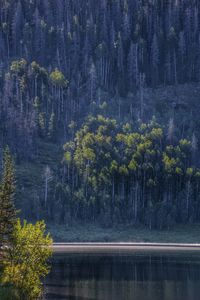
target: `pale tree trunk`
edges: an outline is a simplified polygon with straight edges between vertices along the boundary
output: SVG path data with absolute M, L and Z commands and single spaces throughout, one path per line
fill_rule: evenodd
M 138 204 L 138 198 L 137 200 L 138 196 L 138 182 L 137 180 L 135 190 L 135 194 L 134 205 L 135 203 L 134 208 L 134 216 L 136 222 L 137 220 L 137 216 L 138 206 L 137 208 Z
M 187 186 L 187 199 L 186 197 L 187 201 L 186 207 L 187 211 L 187 218 L 189 215 L 189 204 L 190 200 L 189 202 L 190 194 L 191 182 L 189 179 Z
M 48 165 L 47 165 L 45 169 L 44 176 L 44 188 L 45 186 L 44 200 L 45 208 L 47 208 L 48 195 L 49 185 L 50 181 L 52 180 L 52 176 L 51 171 Z
M 140 85 L 139 83 L 140 87 L 140 116 L 141 120 L 143 119 L 144 107 L 144 90 L 145 76 L 144 74 L 140 74 Z

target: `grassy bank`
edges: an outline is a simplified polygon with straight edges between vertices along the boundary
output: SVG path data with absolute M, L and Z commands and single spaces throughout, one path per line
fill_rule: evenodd
M 84 226 L 80 225 L 75 225 L 70 227 L 56 226 L 51 226 L 47 229 L 49 229 L 53 237 L 55 242 L 149 242 L 184 243 L 200 243 L 200 224 L 186 225 L 181 225 L 169 230 L 161 230 L 163 231 L 155 230 L 151 231 L 144 227 L 120 226 L 116 228 L 104 228 L 97 225 L 89 224 Z

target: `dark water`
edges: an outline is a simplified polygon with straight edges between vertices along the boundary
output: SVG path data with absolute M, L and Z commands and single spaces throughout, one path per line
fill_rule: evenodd
M 46 291 L 46 299 L 57 300 L 61 299 L 70 300 L 200 300 L 200 255 L 190 253 L 184 254 L 180 253 L 172 254 L 158 254 L 154 253 L 150 254 L 133 253 L 132 255 L 128 254 L 109 254 L 105 255 L 99 254 L 79 254 L 73 255 L 69 254 L 61 255 L 55 255 L 53 259 L 51 272 L 46 281 L 45 287 Z

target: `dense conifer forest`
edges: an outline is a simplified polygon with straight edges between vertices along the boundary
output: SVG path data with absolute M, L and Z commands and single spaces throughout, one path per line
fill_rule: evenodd
M 199 0 L 55 0 L 0 0 L 0 159 L 4 148 L 8 145 L 16 161 L 17 173 L 17 207 L 21 209 L 21 214 L 28 219 L 44 218 L 48 222 L 67 224 L 73 222 L 97 222 L 109 226 L 119 223 L 126 224 L 143 224 L 151 228 L 168 228 L 177 224 L 200 221 L 200 162 L 199 158 L 200 120 L 200 6 Z

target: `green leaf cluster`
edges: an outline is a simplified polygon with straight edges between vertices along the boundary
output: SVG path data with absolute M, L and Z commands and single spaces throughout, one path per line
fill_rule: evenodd
M 16 299 L 25 300 L 36 300 L 42 293 L 42 284 L 41 279 L 45 277 L 49 273 L 49 269 L 48 260 L 52 252 L 51 248 L 52 240 L 49 235 L 44 234 L 46 229 L 44 222 L 38 222 L 34 225 L 30 224 L 25 221 L 22 223 L 18 220 L 14 228 L 12 236 L 12 243 L 7 252 L 6 257 L 4 261 L 4 269 L 2 279 L 3 284 L 11 285 L 16 295 Z

